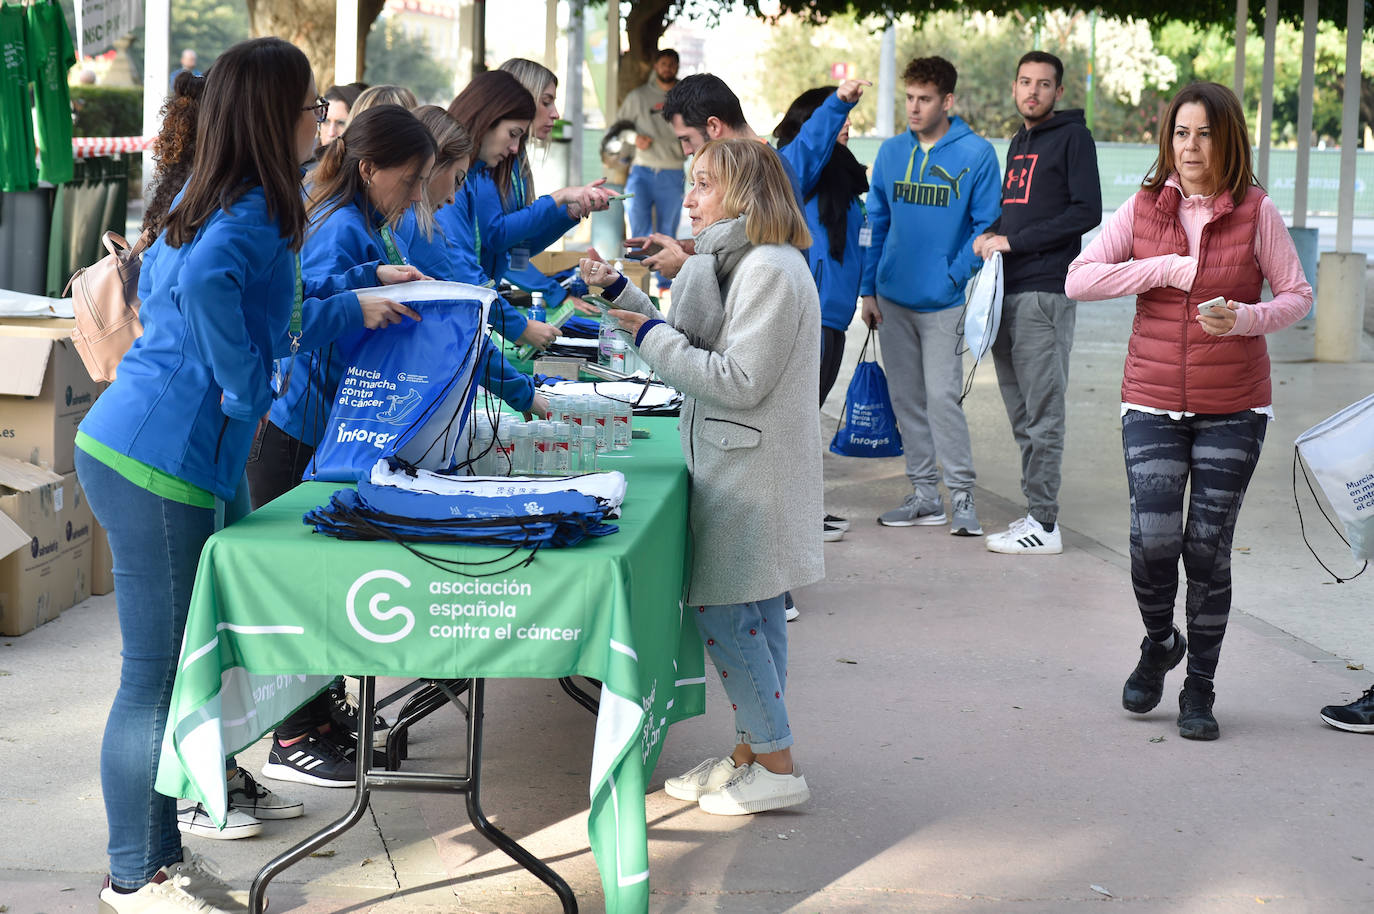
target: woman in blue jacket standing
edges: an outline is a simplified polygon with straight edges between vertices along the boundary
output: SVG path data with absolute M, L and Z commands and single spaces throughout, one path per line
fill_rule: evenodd
M 215 912 L 230 904 L 227 887 L 182 849 L 174 799 L 155 792 L 154 780 L 195 572 L 202 546 L 214 529 L 216 499 L 233 499 L 257 425 L 271 404 L 272 357 L 296 345 L 307 348 L 354 328 L 392 324 L 410 309 L 345 293 L 306 314 L 295 261 L 305 226 L 298 165 L 310 157 L 318 122 L 325 112 L 304 54 L 280 38 L 261 38 L 238 43 L 219 57 L 206 78 L 193 172 L 161 235 L 144 256 L 139 289 L 144 333 L 121 362 L 118 379 L 102 394 L 79 427 L 75 466 L 96 517 L 109 533 L 124 663 L 101 750 L 101 778 L 109 831 L 110 875 L 100 893 L 101 912 L 199 910 Z

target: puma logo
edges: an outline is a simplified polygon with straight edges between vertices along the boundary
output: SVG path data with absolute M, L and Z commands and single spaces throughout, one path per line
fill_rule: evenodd
M 932 164 L 930 170 L 931 173 L 949 183 L 953 189 L 955 199 L 961 199 L 960 186 L 960 181 L 970 170 L 967 166 L 956 176 L 952 176 L 941 166 L 937 164 Z

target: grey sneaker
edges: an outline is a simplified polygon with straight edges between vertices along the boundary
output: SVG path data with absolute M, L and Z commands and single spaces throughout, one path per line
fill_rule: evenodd
M 983 532 L 977 518 L 973 498 L 970 493 L 961 491 L 953 494 L 951 500 L 953 510 L 950 534 L 958 536 L 981 536 Z
M 941 498 L 924 499 L 914 493 L 907 497 L 902 505 L 879 516 L 878 521 L 882 525 L 895 527 L 944 525 L 947 521 Z

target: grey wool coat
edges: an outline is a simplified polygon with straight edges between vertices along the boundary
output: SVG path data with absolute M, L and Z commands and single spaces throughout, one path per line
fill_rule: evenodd
M 666 323 L 647 330 L 638 351 L 663 381 L 685 394 L 678 430 L 691 481 L 689 516 L 693 555 L 686 598 L 692 605 L 719 605 L 768 599 L 823 578 L 821 437 L 817 410 L 820 322 L 818 294 L 804 256 L 795 247 L 780 245 L 754 246 L 720 282 L 726 321 L 715 352 L 693 347 L 685 335 Z M 663 319 L 643 291 L 629 283 L 616 300 L 617 307 Z

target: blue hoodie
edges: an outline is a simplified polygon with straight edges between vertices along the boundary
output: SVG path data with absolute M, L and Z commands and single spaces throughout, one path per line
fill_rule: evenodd
M 819 293 L 823 326 L 845 331 L 850 323 L 856 307 L 864 254 L 859 247 L 859 232 L 862 222 L 862 211 L 857 198 L 852 202 L 846 215 L 845 258 L 837 261 L 830 253 L 827 231 L 819 219 L 819 197 L 815 192 L 822 171 L 829 160 L 840 132 L 854 104 L 845 102 L 833 93 L 809 117 L 793 140 L 779 150 L 780 157 L 795 168 L 801 191 L 802 206 L 812 238 L 812 244 L 807 253 L 809 265 Z
M 295 260 L 274 218 L 269 218 L 262 188 L 257 186 L 208 219 L 189 243 L 172 249 L 161 236 L 144 255 L 139 284 L 143 333 L 120 363 L 118 378 L 97 400 L 81 424 L 81 431 L 108 447 L 231 501 L 238 488 L 258 421 L 272 405 L 272 359 L 289 351 L 288 330 L 295 292 Z M 345 292 L 325 301 L 302 301 L 302 348 L 310 349 L 364 327 L 356 295 Z M 306 283 L 306 295 L 318 291 Z
M 509 269 L 511 249 L 522 244 L 530 245 L 533 254 L 535 244 L 541 250 L 575 224 L 568 215 L 549 195 L 541 196 L 523 206 L 514 207 L 508 212 L 492 170 L 479 160 L 473 162 L 464 187 L 470 198 L 479 222 L 481 237 L 480 266 L 486 275 L 493 278 L 504 276 Z
M 965 283 L 982 263 L 972 252 L 972 241 L 1000 214 L 1000 170 L 992 145 L 972 132 L 960 117 L 951 117 L 949 128 L 928 152 L 922 152 L 910 128 L 882 143 L 873 167 L 867 205 L 873 239 L 865 254 L 860 296 L 878 294 L 899 305 L 918 311 L 937 311 L 963 304 Z
M 438 230 L 434 237 L 445 239 L 447 246 L 428 245 L 423 260 L 414 262 L 428 275 L 442 279 L 489 287 L 494 286 L 495 275 L 484 268 L 489 240 L 488 232 L 480 223 L 477 214 L 479 209 L 473 196 L 471 171 L 468 178 L 455 194 L 453 203 L 442 207 L 434 214 Z M 507 340 L 515 342 L 524 332 L 529 319 L 499 296 L 491 310 L 490 321 L 493 328 Z M 413 227 L 409 230 L 412 238 L 419 234 Z
M 545 275 L 532 265 L 528 265 L 522 270 L 510 269 L 509 262 L 502 276 L 522 290 L 543 292 L 546 303 L 551 307 L 559 305 L 567 298 L 568 292 L 560 283 Z M 525 247 L 531 256 L 546 249 L 578 223 L 566 214 L 566 209 L 559 209 L 562 218 L 551 220 L 545 232 L 541 235 L 525 239 L 512 247 Z M 507 214 L 513 214 L 526 207 L 527 201 L 523 170 L 526 155 L 523 151 L 512 175 L 513 186 L 510 193 L 502 197 L 502 209 Z M 484 165 L 482 170 L 490 176 Z

